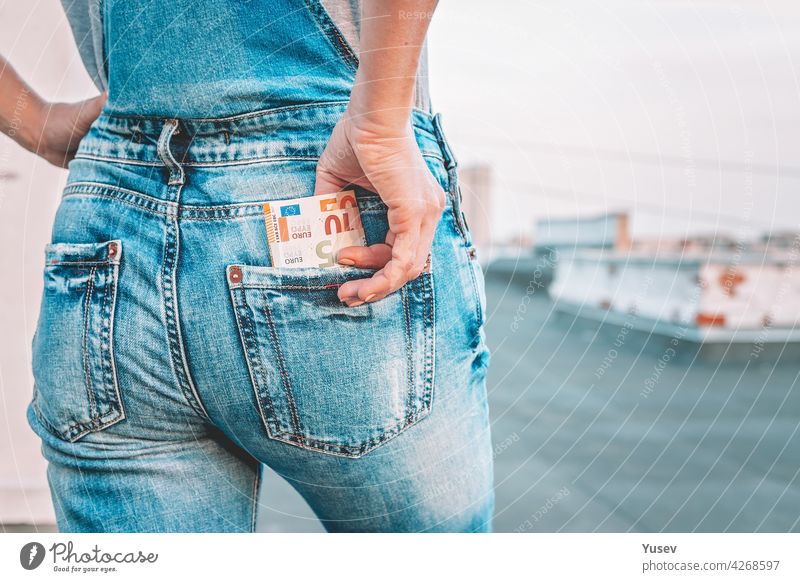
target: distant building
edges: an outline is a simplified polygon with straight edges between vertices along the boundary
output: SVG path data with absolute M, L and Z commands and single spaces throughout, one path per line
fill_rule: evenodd
M 763 244 L 773 248 L 780 248 L 787 249 L 800 247 L 800 233 L 791 231 L 779 231 L 768 233 L 762 236 L 761 241 Z
M 536 223 L 535 243 L 530 254 L 511 253 L 507 256 L 500 256 L 492 260 L 488 274 L 529 284 L 533 283 L 535 288 L 546 293 L 553 280 L 561 252 L 571 253 L 577 249 L 613 249 L 622 250 L 630 248 L 631 242 L 628 215 L 624 211 L 597 215 L 562 218 L 542 218 Z
M 591 248 L 611 248 L 620 250 L 630 248 L 631 244 L 629 221 L 627 213 L 623 212 L 614 212 L 600 215 L 541 219 L 537 222 L 536 235 L 536 249 L 553 249 L 557 251 L 564 249 Z

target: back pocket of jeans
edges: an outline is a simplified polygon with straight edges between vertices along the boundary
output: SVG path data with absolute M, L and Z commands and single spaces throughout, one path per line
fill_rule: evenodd
M 338 287 L 348 280 L 369 277 L 374 271 L 349 267 L 294 269 L 239 265 L 230 265 L 227 271 L 227 278 L 240 335 L 262 419 L 270 438 L 304 448 L 341 456 L 359 457 L 424 418 L 431 410 L 434 384 L 434 349 L 435 341 L 433 277 L 426 272 L 382 300 L 353 307 L 342 305 L 337 296 Z
M 40 421 L 54 434 L 67 441 L 75 441 L 90 432 L 96 432 L 124 418 L 124 411 L 117 382 L 113 350 L 113 328 L 119 267 L 122 251 L 121 240 L 98 243 L 62 243 L 48 244 L 45 249 L 44 287 L 37 326 L 32 345 L 33 372 L 35 380 L 32 407 Z

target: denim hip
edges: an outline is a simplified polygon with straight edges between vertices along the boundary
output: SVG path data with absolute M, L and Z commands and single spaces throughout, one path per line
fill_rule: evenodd
M 125 419 L 124 390 L 120 391 L 118 362 L 143 362 L 150 346 L 135 345 L 135 337 L 165 338 L 163 361 L 150 361 L 165 382 L 173 382 L 191 409 L 202 418 L 215 421 L 202 396 L 228 382 L 250 385 L 266 437 L 288 444 L 333 455 L 358 458 L 424 419 L 431 411 L 437 379 L 448 374 L 436 362 L 489 361 L 483 335 L 485 304 L 482 274 L 461 209 L 456 164 L 437 118 L 416 110 L 411 118 L 417 142 L 431 172 L 449 195 L 433 244 L 431 269 L 381 301 L 351 308 L 339 304 L 335 289 L 345 281 L 371 275 L 371 270 L 342 266 L 325 269 L 290 269 L 271 266 L 263 215 L 264 202 L 312 195 L 317 161 L 345 102 L 280 108 L 222 119 L 166 119 L 102 115 L 81 142 L 56 217 L 48 256 L 43 313 L 34 346 L 34 370 L 38 392 L 46 392 L 66 375 L 70 393 L 35 397 L 33 407 L 42 422 L 63 438 L 73 441 Z M 388 231 L 387 210 L 377 193 L 355 188 L 368 245 L 383 242 Z M 63 362 L 51 360 L 59 345 L 69 346 Z

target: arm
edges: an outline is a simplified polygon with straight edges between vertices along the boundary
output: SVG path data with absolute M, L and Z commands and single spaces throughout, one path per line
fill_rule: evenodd
M 379 269 L 372 278 L 346 282 L 339 290 L 339 298 L 351 306 L 383 298 L 420 274 L 430 251 L 435 230 L 445 205 L 445 193 L 429 170 L 416 143 L 410 120 L 418 61 L 428 25 L 438 0 L 369 0 L 362 4 L 362 28 L 360 62 L 347 110 L 335 128 L 318 164 L 315 193 L 335 192 L 348 184 L 356 184 L 377 192 L 388 207 L 389 231 L 385 242 L 367 247 L 348 247 L 339 253 L 338 261 L 342 264 Z
M 25 83 L 6 60 L 0 55 L 0 132 L 7 135 L 24 148 L 38 155 L 57 166 L 66 167 L 69 161 L 73 158 L 79 142 L 101 110 L 105 100 L 105 94 L 79 103 L 49 103 L 45 101 Z

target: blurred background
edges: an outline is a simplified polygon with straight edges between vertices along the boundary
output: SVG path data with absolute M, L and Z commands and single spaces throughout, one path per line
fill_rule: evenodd
M 495 453 L 498 531 L 800 531 L 800 331 L 800 4 L 787 0 L 575 0 L 509 1 L 491 6 L 477 0 L 441 1 L 429 37 L 431 95 L 458 160 L 467 216 L 486 273 L 488 309 L 487 338 L 493 352 L 489 383 Z M 38 312 L 44 247 L 66 175 L 0 137 L 0 270 L 4 274 L 0 306 L 0 414 L 6 430 L 0 442 L 0 521 L 5 529 L 53 529 L 53 516 L 38 441 L 26 424 L 24 412 L 31 395 L 30 346 Z M 0 49 L 38 92 L 53 100 L 78 100 L 96 93 L 81 63 L 58 0 L 0 4 Z M 260 531 L 320 531 L 322 527 L 299 496 L 271 472 L 262 487 Z

